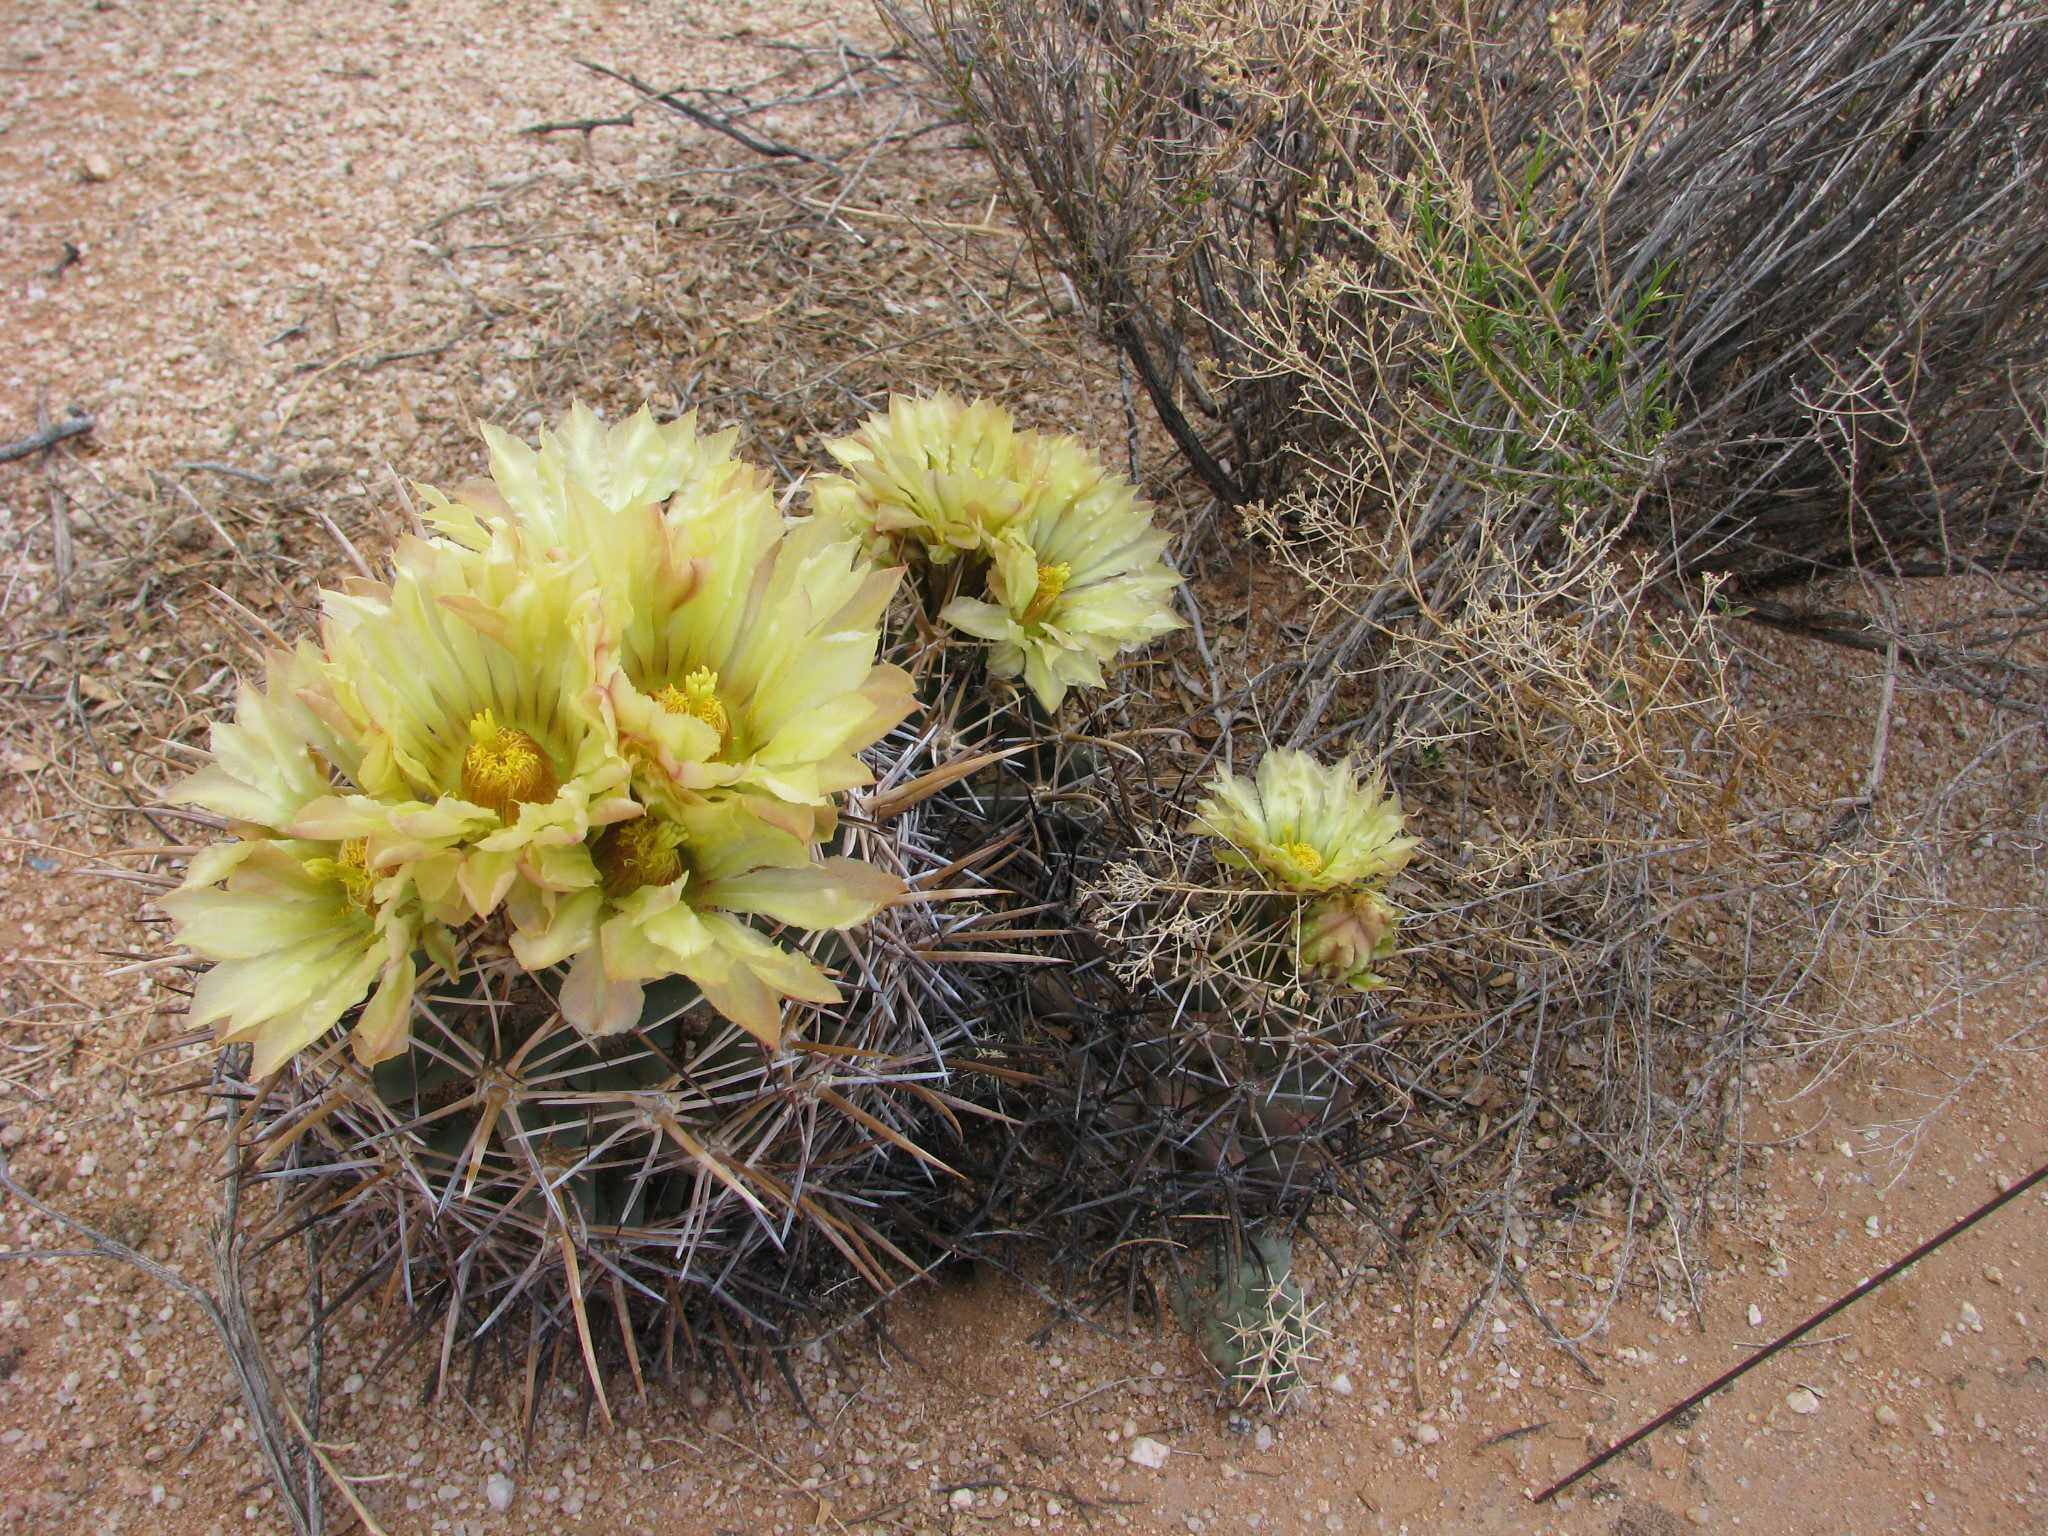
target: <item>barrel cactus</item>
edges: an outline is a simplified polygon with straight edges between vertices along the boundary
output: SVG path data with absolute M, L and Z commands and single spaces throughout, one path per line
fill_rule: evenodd
M 731 456 L 732 439 L 642 414 L 610 428 L 578 409 L 535 447 L 491 434 L 491 476 L 446 496 L 426 488 L 423 528 L 398 546 L 389 577 L 324 593 L 319 638 L 276 653 L 212 736 L 210 762 L 170 796 L 217 818 L 231 838 L 201 852 L 164 904 L 177 940 L 200 965 L 191 1017 L 245 1046 L 245 1167 L 297 1193 L 272 1219 L 323 1219 L 327 1260 L 353 1285 L 379 1276 L 417 1304 L 445 1309 L 447 1349 L 515 1317 L 537 1319 L 534 1348 L 567 1327 L 603 1402 L 600 1351 L 641 1372 L 644 1343 L 670 1352 L 708 1322 L 717 1337 L 772 1338 L 845 1277 L 883 1294 L 926 1264 L 959 1176 L 928 1142 L 959 1127 L 946 1057 L 969 1040 L 972 1014 L 946 1006 L 928 876 L 952 860 L 922 847 L 910 780 L 943 766 L 931 733 L 900 729 L 916 704 L 910 675 L 878 655 L 899 571 L 877 568 L 838 527 L 785 520 L 759 471 Z
M 1121 651 L 1174 626 L 1163 540 L 1133 492 L 1072 441 L 1015 429 L 999 406 L 941 400 L 895 406 L 815 489 L 811 516 L 787 517 L 732 437 L 642 413 L 610 427 L 579 407 L 533 445 L 487 429 L 490 475 L 445 493 L 430 488 L 386 575 L 323 592 L 318 635 L 274 651 L 212 734 L 207 763 L 168 796 L 222 829 L 161 904 L 196 971 L 190 1014 L 225 1043 L 243 1171 L 280 1192 L 264 1230 L 319 1229 L 325 1294 L 398 1296 L 438 1331 L 441 1373 L 463 1347 L 525 1347 L 528 1407 L 547 1360 L 577 1359 L 607 1413 L 614 1374 L 788 1347 L 802 1322 L 848 1317 L 949 1257 L 1012 1205 L 1021 1092 L 1059 1103 L 1047 1055 L 1028 1035 L 1023 940 L 1058 941 L 1058 871 L 1030 847 L 1043 776 L 1067 775 L 1054 713 Z M 1055 915 L 1012 924 L 1005 905 Z M 977 1149 L 974 1125 L 1004 1128 Z

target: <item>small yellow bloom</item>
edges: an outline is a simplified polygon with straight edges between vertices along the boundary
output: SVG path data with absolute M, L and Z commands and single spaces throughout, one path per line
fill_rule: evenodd
M 1218 855 L 1223 862 L 1262 873 L 1276 889 L 1304 892 L 1338 891 L 1385 880 L 1409 862 L 1418 840 L 1403 834 L 1403 815 L 1398 798 L 1386 792 L 1378 777 L 1361 779 L 1349 757 L 1326 767 L 1300 751 L 1275 747 L 1262 758 L 1253 782 L 1225 773 L 1212 781 L 1197 808 L 1195 828 L 1221 839 L 1227 846 Z
M 221 1025 L 221 1042 L 254 1045 L 253 1073 L 265 1077 L 316 1040 L 365 1000 L 351 1035 L 357 1056 L 369 1064 L 403 1051 L 408 1040 L 417 945 L 445 941 L 428 935 L 403 874 L 375 880 L 362 847 L 284 839 L 257 839 L 212 847 L 194 859 L 183 885 L 160 899 L 179 943 L 212 964 L 195 986 L 188 1020 L 195 1026 Z
M 364 750 L 341 718 L 326 661 L 312 644 L 302 641 L 296 648 L 268 655 L 264 685 L 241 684 L 235 717 L 212 725 L 209 763 L 170 789 L 168 803 L 201 806 L 237 824 L 273 833 L 286 832 L 307 805 L 335 792 L 337 774 L 346 788 L 360 788 Z
M 489 546 L 494 530 L 517 526 L 537 548 L 595 554 L 626 511 L 663 506 L 686 489 L 698 496 L 715 495 L 724 484 L 754 484 L 760 472 L 732 457 L 737 429 L 700 436 L 694 411 L 664 424 L 645 408 L 610 428 L 588 407 L 579 403 L 551 430 L 543 430 L 536 448 L 488 424 L 482 429 L 490 454 L 490 479 L 464 484 L 452 498 L 429 486 L 417 486 L 426 504 L 426 522 L 443 536 L 476 551 Z
M 948 564 L 963 553 L 982 550 L 1026 513 L 1035 488 L 1024 434 L 1018 433 L 1008 412 L 992 400 L 978 399 L 968 405 L 945 392 L 925 400 L 891 396 L 887 413 L 871 416 L 853 435 L 827 444 L 827 450 L 847 473 L 813 479 L 808 486 L 815 516 L 857 532 L 879 556 L 892 558 L 905 542 L 921 547 L 932 564 Z
M 1028 488 L 1024 512 L 985 545 L 991 557 L 986 599 L 958 597 L 941 611 L 943 621 L 991 643 L 989 670 L 998 677 L 1022 677 L 1048 712 L 1056 710 L 1072 686 L 1102 686 L 1104 662 L 1184 625 L 1171 604 L 1180 579 L 1163 557 L 1169 537 L 1153 525 L 1150 506 L 1074 438 L 1031 433 L 1018 437 L 1016 472 Z
M 830 797 L 872 779 L 858 755 L 905 717 L 916 704 L 910 678 L 899 668 L 877 663 L 880 621 L 902 573 L 872 568 L 846 529 L 812 520 L 790 527 L 778 509 L 765 474 L 730 457 L 732 433 L 700 438 L 692 421 L 659 425 L 644 413 L 610 430 L 580 406 L 535 448 L 492 434 L 492 482 L 462 488 L 454 498 L 430 495 L 430 522 L 480 560 L 533 572 L 551 565 L 582 565 L 600 620 L 598 691 L 640 801 L 674 810 L 684 801 L 726 788 L 784 804 L 787 824 L 820 832 L 830 826 Z
M 575 562 L 536 560 L 502 541 L 482 551 L 415 539 L 400 545 L 393 580 L 325 594 L 323 630 L 338 704 L 362 746 L 358 794 L 339 793 L 305 807 L 288 828 L 295 836 L 344 839 L 380 828 L 394 839 L 384 858 L 408 864 L 430 912 L 445 922 L 491 914 L 519 878 L 548 886 L 591 876 L 563 859 L 595 828 L 638 814 L 626 790 L 630 769 L 606 715 L 602 691 L 614 643 L 588 570 Z

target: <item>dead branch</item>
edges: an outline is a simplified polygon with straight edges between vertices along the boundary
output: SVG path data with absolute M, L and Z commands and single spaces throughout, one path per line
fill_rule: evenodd
M 794 159 L 837 171 L 838 165 L 830 159 L 740 127 L 731 115 L 712 112 L 682 99 L 677 90 L 661 91 L 629 74 L 586 60 L 577 60 L 581 66 L 595 73 L 628 86 L 648 100 L 664 106 L 706 129 L 724 135 L 753 152 L 771 159 Z
M 92 431 L 97 418 L 77 407 L 73 407 L 64 419 L 47 425 L 27 437 L 0 445 L 0 463 L 15 461 L 45 450 L 62 441 Z

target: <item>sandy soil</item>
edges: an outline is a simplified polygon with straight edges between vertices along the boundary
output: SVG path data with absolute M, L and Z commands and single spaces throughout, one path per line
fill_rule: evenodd
M 159 837 L 132 813 L 161 772 L 155 743 L 229 697 L 211 585 L 286 624 L 341 557 L 322 519 L 372 544 L 392 526 L 387 461 L 427 476 L 474 469 L 470 417 L 528 424 L 565 404 L 564 359 L 606 358 L 585 393 L 744 418 L 771 446 L 829 405 L 842 425 L 890 364 L 863 351 L 840 400 L 795 375 L 785 340 L 839 323 L 785 276 L 832 269 L 776 232 L 778 266 L 756 259 L 719 172 L 750 157 L 650 111 L 632 128 L 522 136 L 526 124 L 622 112 L 632 94 L 575 64 L 588 56 L 666 83 L 748 84 L 780 67 L 770 44 L 874 37 L 857 5 L 417 2 L 332 10 L 267 0 L 197 6 L 101 4 L 0 13 L 0 277 L 11 344 L 0 366 L 0 438 L 78 404 L 98 418 L 90 437 L 0 471 L 7 567 L 0 758 L 0 1142 L 24 1184 L 202 1283 L 213 1151 L 190 1050 L 137 1054 L 178 1034 L 148 975 L 108 973 L 156 943 L 112 849 Z M 1331 1332 L 1307 1386 L 1279 1416 L 1231 1414 L 1178 1330 L 1059 1318 L 1009 1281 L 951 1281 L 896 1308 L 889 1329 L 911 1359 L 818 1347 L 799 1373 L 811 1419 L 773 1382 L 747 1400 L 685 1387 L 622 1402 L 617 1429 L 592 1425 L 566 1382 L 528 1449 L 502 1382 L 422 1406 L 409 1364 L 371 1380 L 396 1310 L 361 1303 L 334 1330 L 324 1442 L 389 1532 L 1134 1530 L 1212 1532 L 1983 1532 L 2048 1530 L 2039 1478 L 2048 1406 L 2048 1199 L 2030 1196 L 1551 1507 L 1528 1494 L 2048 1156 L 2044 1064 L 2000 1043 L 2048 1014 L 2039 972 L 1951 1001 L 1904 955 L 1859 983 L 1887 1043 L 1815 1087 L 1811 1062 L 1760 1072 L 1704 1251 L 1654 1250 L 1614 1298 L 1600 1212 L 1513 1255 L 1533 1296 L 1582 1347 L 1583 1368 L 1550 1344 L 1509 1290 L 1455 1326 L 1486 1279 L 1467 1259 L 1434 1258 L 1413 1295 L 1340 1223 L 1309 1278 Z M 61 1532 L 285 1530 L 223 1358 L 195 1308 L 131 1270 L 83 1258 L 0 1264 L 0 1529 Z M 963 319 L 918 281 L 957 235 L 1014 255 L 982 174 L 937 138 L 892 154 L 843 204 L 866 230 L 858 263 L 892 282 L 869 343 L 992 358 L 982 387 L 1122 431 L 1115 367 L 1026 283 Z M 1868 753 L 1875 659 L 1775 649 L 1754 656 L 1753 686 L 1797 731 L 1818 805 Z M 2047 939 L 2031 850 L 1989 843 L 1952 875 L 1999 912 L 1971 941 L 1975 970 L 2030 969 Z M 1890 795 L 1924 794 L 1976 749 L 1990 725 L 1953 701 L 1904 693 L 1892 727 Z M 858 99 L 789 122 L 825 153 L 863 141 L 899 109 Z M 9 1249 L 73 1247 L 57 1226 L 9 1204 L 0 1234 Z

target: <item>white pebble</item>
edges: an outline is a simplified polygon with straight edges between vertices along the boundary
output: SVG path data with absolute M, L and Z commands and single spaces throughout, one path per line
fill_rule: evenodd
M 1419 1445 L 1434 1445 L 1440 1443 L 1442 1439 L 1441 1431 L 1433 1424 L 1424 1423 L 1417 1426 L 1413 1433 L 1413 1438 Z
M 516 1486 L 512 1478 L 501 1472 L 491 1474 L 485 1481 L 486 1500 L 493 1510 L 501 1513 L 509 1509 L 516 1491 Z
M 1751 1303 L 1747 1310 L 1747 1319 L 1750 1327 L 1755 1328 L 1762 1326 L 1764 1319 L 1764 1315 L 1758 1305 Z
M 1130 1443 L 1128 1458 L 1133 1464 L 1157 1471 L 1164 1467 L 1170 1454 L 1170 1448 L 1151 1436 L 1140 1436 Z
M 1819 1412 L 1820 1404 L 1818 1397 L 1811 1390 L 1802 1387 L 1788 1393 L 1785 1400 L 1787 1407 L 1797 1414 L 1810 1415 Z
M 1339 1373 L 1333 1379 L 1331 1384 L 1334 1391 L 1341 1396 L 1351 1396 L 1354 1390 L 1354 1385 L 1348 1373 Z

